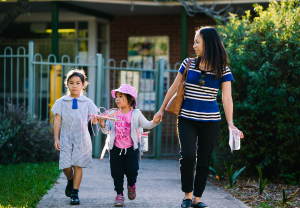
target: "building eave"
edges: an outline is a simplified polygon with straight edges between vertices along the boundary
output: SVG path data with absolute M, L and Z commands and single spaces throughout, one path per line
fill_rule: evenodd
M 160 3 L 156 2 L 153 0 L 134 0 L 130 1 L 126 0 L 68 0 L 67 2 L 84 2 L 103 3 L 117 4 L 121 4 L 132 5 L 130 4 L 137 5 L 142 5 L 147 6 L 145 5 L 154 6 L 181 6 L 181 3 L 175 0 L 173 1 L 169 1 L 165 3 Z M 231 4 L 229 3 L 236 4 L 263 3 L 267 3 L 270 1 L 268 0 L 255 0 L 257 1 L 249 0 L 232 0 L 234 1 L 228 0 L 221 0 L 217 1 L 207 0 L 209 1 L 205 1 L 206 5 L 214 4 L 216 3 L 220 5 L 225 4 Z M 53 1 L 60 2 L 65 2 L 67 1 L 61 0 L 29 0 L 29 2 L 49 2 Z M 5 3 L 17 2 L 17 0 L 5 0 L 7 1 L 3 1 L 0 3 Z M 195 1 L 202 5 L 203 1 L 202 1 Z

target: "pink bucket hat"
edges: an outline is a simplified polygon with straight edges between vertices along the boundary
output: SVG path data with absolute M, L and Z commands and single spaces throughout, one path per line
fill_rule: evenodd
M 137 90 L 133 87 L 127 84 L 122 84 L 119 88 L 111 91 L 111 94 L 114 99 L 116 96 L 116 92 L 120 92 L 122 93 L 131 95 L 134 99 L 135 103 L 134 104 L 135 107 L 137 105 L 136 100 L 137 94 Z

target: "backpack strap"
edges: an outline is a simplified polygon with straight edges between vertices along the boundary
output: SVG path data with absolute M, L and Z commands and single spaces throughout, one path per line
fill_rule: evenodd
M 133 112 L 134 116 L 134 120 L 136 129 L 140 128 L 139 127 L 139 122 L 138 122 L 140 110 L 138 109 L 134 109 Z
M 143 133 L 143 128 L 141 127 L 139 127 L 139 121 L 138 123 L 139 119 L 140 111 L 139 109 L 134 109 L 133 113 L 135 125 L 137 132 L 138 136 L 138 140 L 139 154 L 139 161 L 141 161 L 141 154 L 142 156 L 141 147 L 141 137 Z
M 138 123 L 139 119 L 140 111 L 139 109 L 134 109 L 133 113 L 135 125 L 138 135 L 139 135 L 140 132 L 140 137 L 143 132 L 143 128 L 141 127 L 139 127 L 139 121 Z

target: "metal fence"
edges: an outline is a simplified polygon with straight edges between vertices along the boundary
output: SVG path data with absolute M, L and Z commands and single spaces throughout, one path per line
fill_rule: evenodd
M 10 47 L 5 47 L 3 56 L 0 53 L 0 68 L 3 74 L 0 98 L 0 105 L 6 106 L 8 100 L 13 104 L 24 104 L 31 112 L 42 120 L 48 120 L 52 123 L 54 118 L 50 114 L 50 110 L 55 101 L 66 93 L 66 88 L 64 85 L 64 75 L 73 68 L 79 68 L 87 71 L 87 77 L 92 72 L 96 75 L 95 80 L 95 104 L 99 107 L 104 107 L 107 109 L 115 107 L 114 101 L 110 94 L 111 90 L 117 88 L 122 84 L 126 83 L 135 87 L 138 91 L 137 106 L 142 112 L 148 120 L 152 120 L 153 116 L 159 109 L 166 93 L 176 76 L 179 63 L 175 64 L 174 69 L 170 69 L 170 64 L 166 63 L 163 58 L 156 62 L 151 63 L 149 62 L 144 63 L 137 61 L 130 63 L 124 60 L 120 62 L 119 67 L 114 59 L 107 60 L 106 65 L 102 54 L 98 54 L 94 57 L 90 57 L 86 63 L 81 56 L 77 56 L 73 63 L 67 55 L 62 56 L 59 63 L 54 55 L 49 55 L 46 59 L 40 54 L 34 54 L 34 44 L 31 40 L 28 45 L 28 54 L 24 46 L 17 49 L 17 54 L 13 54 L 13 49 Z M 165 113 L 162 123 L 152 130 L 150 130 L 149 139 L 149 150 L 143 157 L 161 158 L 161 156 L 175 156 L 179 155 L 179 146 L 176 131 L 176 117 Z M 93 138 L 93 153 L 94 157 L 99 157 L 102 147 L 104 146 L 105 136 L 100 133 Z M 5 107 L 3 112 L 5 115 Z

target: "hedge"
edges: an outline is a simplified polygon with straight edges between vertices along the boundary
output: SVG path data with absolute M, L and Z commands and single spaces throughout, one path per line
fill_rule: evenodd
M 253 19 L 248 10 L 242 18 L 232 15 L 229 23 L 223 26 L 221 25 L 217 27 L 229 56 L 229 66 L 235 79 L 233 83 L 234 121 L 240 129 L 244 132 L 245 138 L 242 142 L 241 150 L 236 152 L 237 156 L 242 157 L 242 162 L 254 168 L 256 165 L 260 165 L 264 171 L 264 175 L 271 179 L 277 179 L 284 178 L 299 181 L 300 175 L 300 134 L 300 86 L 300 6 L 299 1 L 291 1 L 280 1 L 282 2 L 271 1 L 267 9 L 264 10 L 262 6 L 255 4 L 254 9 L 257 14 Z M 228 131 L 225 118 L 223 119 L 222 130 L 218 142 L 221 147 L 228 145 Z M 220 113 L 224 114 L 223 106 Z

